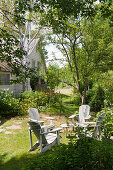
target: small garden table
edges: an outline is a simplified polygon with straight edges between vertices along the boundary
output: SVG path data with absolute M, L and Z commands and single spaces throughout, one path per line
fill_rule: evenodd
M 66 130 L 66 136 L 67 138 L 68 130 L 71 126 L 72 128 L 72 124 L 68 124 L 67 123 L 59 125 L 64 129 Z

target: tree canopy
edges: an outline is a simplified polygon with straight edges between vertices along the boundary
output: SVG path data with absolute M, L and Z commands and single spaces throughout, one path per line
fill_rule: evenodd
M 55 38 L 53 42 L 57 44 L 59 49 L 62 51 L 63 55 L 65 55 L 69 65 L 70 70 L 72 73 L 75 86 L 78 90 L 84 104 L 85 98 L 88 82 L 94 75 L 95 71 L 104 71 L 108 69 L 112 69 L 113 60 L 112 57 L 112 39 L 113 31 L 111 25 L 113 17 L 112 15 L 113 7 L 111 1 L 101 1 L 98 5 L 95 0 L 80 0 L 38 0 L 40 1 L 30 0 L 20 1 L 14 0 L 3 0 L 0 4 L 0 17 L 2 21 L 0 25 L 1 34 L 4 30 L 4 35 L 0 34 L 0 40 L 2 48 L 0 56 L 1 56 L 1 61 L 9 61 L 10 66 L 14 56 L 19 59 L 16 62 L 16 67 L 14 69 L 19 67 L 18 61 L 22 61 L 22 56 L 26 55 L 26 62 L 25 67 L 28 68 L 28 61 L 27 54 L 25 54 L 24 48 L 25 38 L 28 38 L 29 42 L 38 35 L 42 27 L 51 27 Z M 28 34 L 31 28 L 31 22 L 38 28 L 36 33 L 33 38 L 30 33 Z M 81 84 L 85 85 L 84 86 L 84 90 L 81 90 Z M 7 51 L 10 53 L 7 56 Z M 26 75 L 29 76 L 30 72 Z M 12 44 L 8 43 L 12 41 Z M 4 41 L 6 45 L 4 47 Z M 19 44 L 20 46 L 16 45 Z M 6 37 L 7 35 L 8 39 Z

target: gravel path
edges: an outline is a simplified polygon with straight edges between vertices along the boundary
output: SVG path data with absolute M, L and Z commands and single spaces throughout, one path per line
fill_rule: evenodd
M 58 93 L 60 92 L 62 94 L 67 94 L 68 95 L 73 94 L 72 88 L 62 88 L 64 89 L 60 88 L 62 89 L 58 89 L 54 91 Z

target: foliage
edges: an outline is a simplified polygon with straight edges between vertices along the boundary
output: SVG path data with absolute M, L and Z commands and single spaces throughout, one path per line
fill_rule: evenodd
M 74 137 L 70 136 L 70 138 L 65 138 L 65 133 L 61 133 L 62 138 L 61 141 L 61 145 L 59 146 L 54 146 L 48 151 L 44 153 L 40 154 L 39 153 L 39 149 L 37 149 L 31 153 L 29 151 L 28 153 L 29 145 L 29 138 L 28 129 L 27 125 L 28 117 L 17 117 L 2 123 L 3 128 L 4 128 L 11 125 L 15 122 L 21 122 L 22 129 L 18 130 L 13 130 L 15 133 L 8 135 L 3 132 L 0 133 L 1 140 L 0 141 L 0 147 L 1 145 L 0 154 L 0 164 L 1 170 L 4 169 L 13 169 L 11 170 L 20 169 L 37 169 L 41 170 L 45 169 L 50 170 L 50 169 L 57 170 L 55 169 L 61 170 L 65 169 L 68 170 L 75 169 L 79 170 L 81 169 L 88 170 L 92 169 L 93 170 L 99 169 L 104 170 L 112 170 L 113 162 L 113 141 L 112 141 L 108 139 L 102 139 L 102 141 L 99 141 L 92 138 L 82 137 L 80 139 L 76 139 L 74 135 Z M 37 139 L 33 137 L 33 142 Z M 68 139 L 69 141 L 70 139 L 70 143 L 68 143 Z M 67 142 L 66 144 L 65 145 L 66 140 Z
M 11 71 L 14 75 L 15 73 L 17 78 L 18 79 L 10 81 L 13 83 L 19 83 L 21 82 L 25 85 L 27 78 L 30 78 L 31 72 L 33 75 L 33 70 L 28 67 L 29 65 L 28 57 L 29 47 L 31 42 L 29 41 L 29 46 L 28 43 L 27 42 L 28 38 L 29 26 L 31 21 L 30 21 L 32 17 L 31 12 L 31 3 L 29 0 L 27 1 L 23 1 L 23 3 L 16 1 L 15 1 L 10 0 L 6 2 L 4 1 L 0 2 L 0 20 L 1 18 L 0 27 L 0 61 L 3 62 L 3 61 L 6 62 L 11 69 Z M 34 36 L 35 39 L 37 34 L 38 35 L 37 31 L 36 34 Z M 32 41 L 34 40 L 33 38 Z M 29 25 L 28 23 L 29 21 Z
M 0 91 L 0 112 L 1 116 L 15 116 L 24 114 L 24 111 L 23 111 L 21 106 L 20 105 L 19 99 L 17 99 L 13 97 L 13 93 L 9 93 L 9 90 L 6 91 L 5 89 L 4 91 Z
M 73 78 L 73 81 L 74 87 L 76 87 L 80 95 L 82 100 L 82 104 L 85 104 L 86 91 L 87 91 L 89 84 L 90 86 L 91 79 L 95 76 L 97 72 L 101 73 L 102 71 L 104 72 L 109 69 L 112 69 L 113 62 L 112 49 L 113 48 L 112 44 L 112 40 L 113 30 L 110 26 L 108 20 L 104 20 L 103 17 L 102 19 L 99 11 L 98 14 L 90 19 L 86 19 L 85 17 L 81 17 L 81 19 L 77 19 L 76 17 L 68 17 L 66 21 L 62 19 L 60 22 L 61 25 L 56 21 L 59 14 L 55 13 L 52 19 L 55 21 L 49 24 L 53 27 L 53 31 L 56 35 L 51 38 L 51 42 L 57 44 L 57 46 L 62 53 L 66 58 L 66 60 L 68 63 L 68 69 L 69 67 Z
M 104 104 L 104 98 L 105 100 L 104 92 L 103 88 L 99 86 L 98 85 L 97 90 L 96 88 L 93 96 L 92 94 L 89 104 L 90 106 L 92 111 L 98 112 L 99 111 L 103 108 Z
M 108 140 L 97 141 L 92 138 L 88 138 L 84 137 L 85 138 L 80 138 L 78 141 L 73 139 L 68 145 L 63 145 L 62 143 L 60 147 L 55 147 L 53 151 L 49 152 L 46 154 L 40 155 L 35 157 L 32 161 L 33 162 L 28 163 L 24 169 L 29 169 L 33 168 L 34 169 L 38 166 L 37 170 L 38 169 L 47 169 L 47 170 L 51 169 L 56 170 L 56 169 L 60 170 L 65 169 L 65 170 L 72 169 L 80 170 L 81 169 L 88 170 L 93 169 L 91 170 L 100 169 L 106 169 L 104 170 L 112 169 L 113 157 L 113 146 L 112 141 Z
M 91 100 L 96 92 L 96 91 L 95 87 L 94 89 L 90 89 L 90 90 L 86 92 L 86 104 L 88 104 L 92 101 Z
M 80 106 L 81 104 L 81 100 L 80 95 L 76 92 L 75 94 L 74 92 L 74 97 L 73 102 L 76 106 Z
M 103 0 L 99 1 L 101 2 L 101 7 L 100 8 L 102 17 L 105 18 L 107 18 L 108 19 L 109 17 L 110 21 L 110 26 L 113 27 L 113 5 L 111 0 Z
M 19 43 L 20 43 L 15 36 L 4 28 L 1 28 L 0 31 L 0 60 L 1 62 L 5 61 L 11 69 L 11 71 L 12 73 L 17 75 L 18 76 L 22 74 L 22 70 L 26 68 L 25 67 L 22 63 L 23 56 L 27 53 L 22 49 L 24 48 L 20 47 L 19 48 Z
M 108 106 L 109 105 L 113 104 L 113 81 L 109 81 L 111 82 L 106 82 L 108 83 L 104 84 L 105 98 L 107 102 Z
M 104 134 L 105 138 L 111 138 L 109 137 L 113 136 L 113 108 L 110 108 L 106 107 L 106 104 L 105 106 L 97 115 L 97 116 L 103 113 L 105 113 L 106 117 L 105 115 L 105 122 L 104 120 L 105 126 L 106 127 L 102 127 L 104 130 Z
M 60 102 L 60 98 L 59 94 L 55 93 L 54 92 L 49 90 L 49 91 L 44 92 L 44 91 L 39 92 L 37 91 L 29 91 L 29 92 L 27 91 L 22 93 L 20 97 L 21 101 L 21 104 L 24 109 L 25 109 L 26 113 L 30 107 L 34 107 L 39 108 L 39 111 L 41 107 L 39 106 L 46 106 L 44 107 L 49 108 L 56 105 L 56 103 L 59 103 Z
M 50 90 L 54 90 L 56 86 L 58 86 L 60 82 L 60 80 L 59 67 L 56 65 L 49 65 L 46 71 L 47 79 L 47 84 L 50 89 Z
M 65 85 L 73 87 L 74 85 L 73 80 L 73 76 L 71 72 L 69 67 L 67 66 L 69 65 L 65 65 L 65 67 L 60 68 L 59 73 L 60 71 L 60 80 L 62 84 L 62 86 L 67 86 Z

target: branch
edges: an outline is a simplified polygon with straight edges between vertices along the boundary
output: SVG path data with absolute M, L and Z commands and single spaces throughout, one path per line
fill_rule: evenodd
M 0 12 L 11 24 L 15 27 L 16 27 L 17 30 L 19 28 L 17 27 L 16 26 L 8 17 L 5 13 L 2 13 Z
M 31 40 L 28 45 L 30 45 L 30 44 L 36 37 L 39 33 L 42 27 L 40 28 L 39 29 L 35 35 Z
M 70 58 L 66 49 L 63 43 L 61 43 L 62 46 L 66 54 L 68 61 L 71 71 L 73 74 L 73 79 L 77 89 L 79 90 L 79 88 L 77 85 L 76 79 L 75 79 L 72 66 L 70 62 Z M 59 39 L 60 40 L 61 40 L 59 36 L 57 34 L 57 36 Z M 80 92 L 81 91 L 79 91 L 79 92 Z M 81 96 L 81 93 L 80 94 Z
M 28 32 L 29 24 L 29 22 L 27 22 L 27 26 L 26 27 L 24 36 L 23 41 L 23 45 L 25 42 L 26 36 Z

